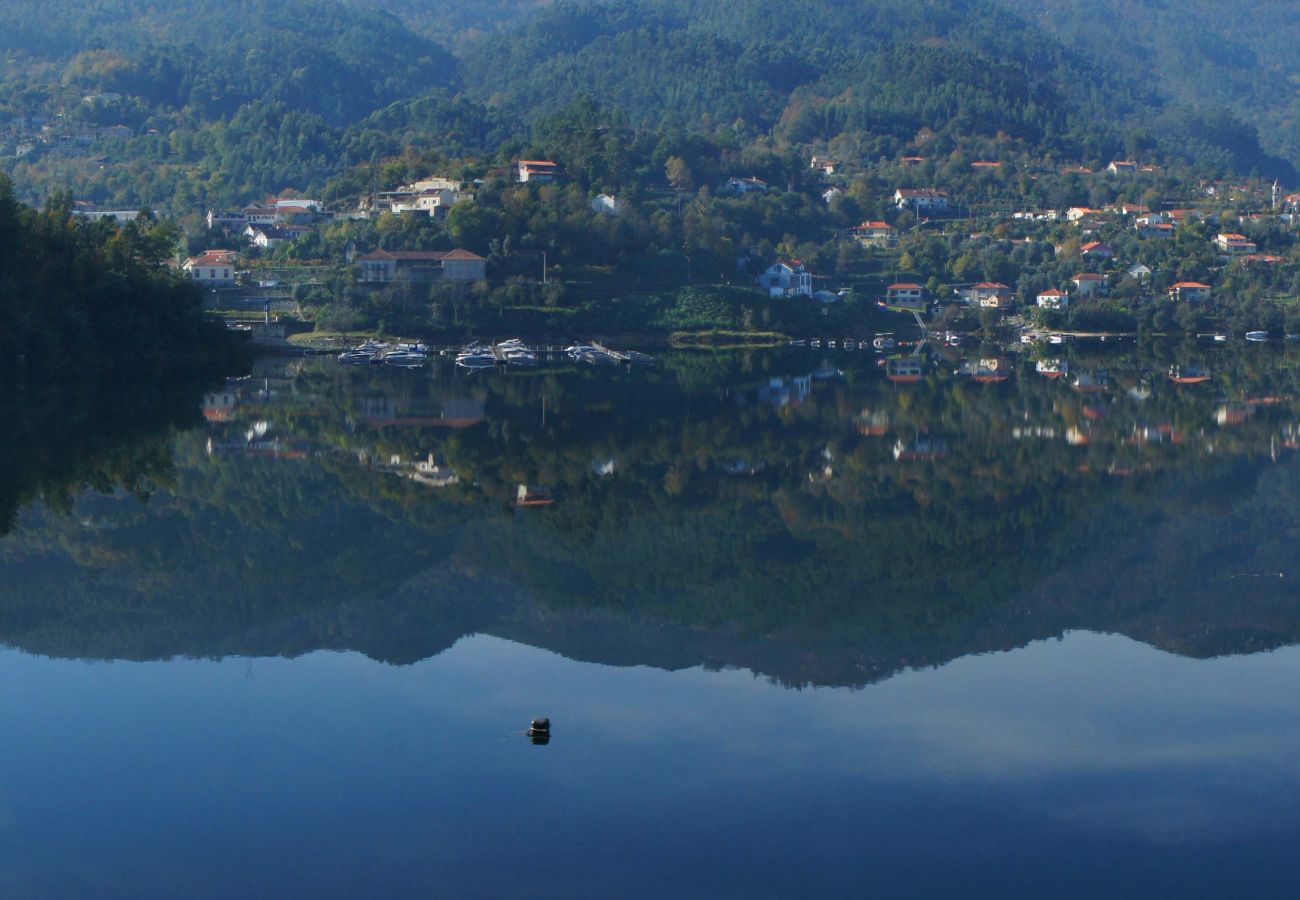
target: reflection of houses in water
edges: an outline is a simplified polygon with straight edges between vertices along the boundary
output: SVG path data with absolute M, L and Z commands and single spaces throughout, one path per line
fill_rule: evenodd
M 358 424 L 374 428 L 393 427 L 441 427 L 457 429 L 470 427 L 486 419 L 484 399 L 469 397 L 449 398 L 441 400 L 409 400 L 396 398 L 385 394 L 373 394 L 359 397 L 359 411 L 354 421 Z
M 400 454 L 390 454 L 386 464 L 376 465 L 377 469 L 412 480 L 425 485 L 439 488 L 454 485 L 460 482 L 459 476 L 451 467 L 438 465 L 433 453 L 429 453 L 425 459 L 412 461 L 407 459 Z M 368 451 L 363 450 L 358 453 L 358 460 L 363 465 L 369 465 L 371 457 Z
M 532 486 L 521 484 L 517 486 L 515 506 L 524 507 L 546 506 L 554 503 L 554 499 L 550 488 L 545 486 Z
M 591 464 L 591 470 L 595 475 L 603 477 L 614 475 L 617 470 L 617 461 L 612 457 L 593 460 Z
M 1216 411 L 1215 416 L 1216 423 L 1220 426 L 1233 426 L 1243 424 L 1254 414 L 1255 410 L 1251 405 L 1239 403 L 1222 404 Z
M 1176 364 L 1170 367 L 1168 376 L 1171 381 L 1181 384 L 1198 384 L 1208 381 L 1211 377 L 1209 372 L 1205 367 L 1195 363 L 1180 365 Z
M 1009 379 L 1011 374 L 1011 364 L 1008 360 L 1001 358 L 984 358 L 976 360 L 968 360 L 963 362 L 953 374 L 968 377 L 978 383 L 994 383 L 1003 382 Z
M 238 402 L 238 393 L 228 388 L 222 391 L 209 393 L 204 396 L 202 410 L 205 419 L 210 422 L 217 423 L 223 423 L 232 421 L 234 417 L 234 412 Z
M 1172 423 L 1164 422 L 1150 425 L 1136 425 L 1127 442 L 1132 445 L 1162 444 L 1166 443 L 1175 444 L 1181 444 L 1184 439 L 1184 435 L 1174 427 Z
M 872 411 L 864 409 L 857 417 L 857 430 L 862 434 L 868 436 L 883 436 L 889 433 L 892 427 L 891 420 L 888 412 L 881 410 Z
M 1105 391 L 1109 383 L 1108 373 L 1103 371 L 1095 372 L 1082 372 L 1075 376 L 1071 387 L 1077 392 L 1083 394 L 1091 394 Z
M 1066 442 L 1073 446 L 1081 446 L 1089 444 L 1091 440 L 1090 434 L 1076 426 L 1071 426 L 1065 433 Z
M 750 476 L 758 474 L 766 469 L 766 464 L 761 462 L 756 463 L 749 460 L 741 459 L 735 459 L 722 464 L 721 468 L 727 475 L 734 476 Z
M 1282 431 L 1283 445 L 1289 449 L 1300 449 L 1300 424 L 1293 423 L 1283 427 Z
M 888 360 L 886 368 L 886 378 L 892 382 L 902 384 L 910 384 L 920 382 L 923 376 L 923 365 L 921 359 L 917 357 L 902 357 Z
M 435 461 L 433 454 L 429 454 L 427 459 L 416 463 L 415 470 L 408 476 L 413 480 L 419 483 L 434 487 L 445 487 L 458 484 L 460 480 L 458 474 L 449 467 L 439 466 Z
M 790 405 L 800 405 L 811 395 L 813 375 L 787 377 L 775 377 L 770 379 L 768 384 L 759 388 L 758 394 L 759 400 L 778 408 Z
M 206 449 L 209 456 L 232 455 L 279 459 L 302 460 L 311 455 L 309 446 L 306 442 L 286 436 L 276 435 L 270 422 L 263 420 L 257 422 L 245 432 L 243 441 L 233 441 L 219 442 L 209 438 Z
M 919 438 L 909 443 L 899 440 L 895 443 L 893 450 L 894 459 L 898 461 L 929 460 L 941 458 L 947 454 L 948 448 L 946 440 L 939 438 L 928 438 Z
M 1036 362 L 1036 369 L 1037 373 L 1049 379 L 1055 379 L 1060 378 L 1068 374 L 1069 368 L 1067 360 L 1059 358 L 1053 358 L 1049 359 L 1041 359 Z

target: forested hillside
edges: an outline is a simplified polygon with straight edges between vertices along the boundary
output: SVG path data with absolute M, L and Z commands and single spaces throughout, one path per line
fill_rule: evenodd
M 1101 16 L 1045 15 L 1018 0 L 745 0 L 722 4 L 697 0 L 616 0 L 609 2 L 394 0 L 184 0 L 161 6 L 138 0 L 11 0 L 0 11 L 0 159 L 24 198 L 35 201 L 64 185 L 95 202 L 163 208 L 177 214 L 246 201 L 290 188 L 311 193 L 357 166 L 398 156 L 409 147 L 453 158 L 505 161 L 535 138 L 534 124 L 590 93 L 609 125 L 704 137 L 721 147 L 764 145 L 795 157 L 820 148 L 858 161 L 895 157 L 906 148 L 1103 162 L 1118 155 L 1295 180 L 1294 167 L 1262 151 L 1254 124 L 1266 128 L 1266 146 L 1300 160 L 1288 65 L 1270 61 L 1294 14 L 1272 8 L 1249 25 L 1198 1 L 1186 22 L 1161 5 L 1107 2 Z M 1203 37 L 1219 26 L 1230 31 L 1227 45 Z
M 65 194 L 54 197 L 42 213 L 16 202 L 7 179 L 0 175 L 0 355 L 4 362 L 0 377 L 20 381 L 29 376 L 37 380 L 76 375 L 156 376 L 182 369 L 192 373 L 223 352 L 223 329 L 203 320 L 196 289 L 166 266 L 179 235 L 175 226 L 142 218 L 119 227 L 110 220 L 90 222 L 71 215 L 71 199 Z
M 1003 6 L 1019 14 L 1062 41 L 1066 46 L 1101 65 L 1143 82 L 1185 105 L 1229 107 L 1245 121 L 1259 128 L 1264 147 L 1295 162 L 1300 158 L 1300 100 L 1294 87 L 1300 75 L 1300 59 L 1294 52 L 1295 37 L 1300 33 L 1300 5 L 1289 2 L 1266 2 L 1242 6 L 1206 0 L 1099 0 L 1082 5 L 1071 0 L 1000 0 Z
M 453 48 L 465 45 L 485 35 L 513 25 L 534 11 L 551 5 L 555 0 L 348 0 L 351 5 L 364 9 L 388 11 L 395 15 L 416 32 L 438 42 Z

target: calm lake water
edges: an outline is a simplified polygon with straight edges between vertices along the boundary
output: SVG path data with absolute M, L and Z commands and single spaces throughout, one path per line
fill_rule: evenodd
M 1300 452 L 1300 351 L 1173 345 L 922 352 L 889 360 L 868 351 L 665 354 L 654 368 L 599 368 L 561 363 L 507 372 L 349 368 L 328 360 L 266 360 L 224 385 L 17 392 L 6 401 L 0 567 L 0 897 L 580 897 L 1291 896 L 1300 865 Z M 553 720 L 551 743 L 536 747 L 521 731 L 542 714 Z

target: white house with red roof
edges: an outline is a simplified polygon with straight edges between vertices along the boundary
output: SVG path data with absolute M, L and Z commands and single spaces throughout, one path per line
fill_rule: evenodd
M 1080 249 L 1080 256 L 1087 259 L 1093 259 L 1108 260 L 1114 258 L 1114 252 L 1105 242 L 1093 241 L 1082 245 Z
M 812 155 L 810 162 L 810 169 L 821 172 L 826 175 L 834 175 L 837 171 L 840 164 L 838 160 L 831 156 L 819 155 Z
M 757 279 L 759 286 L 767 290 L 769 296 L 775 297 L 800 295 L 812 296 L 812 276 L 802 260 L 794 260 L 779 260 L 762 273 Z
M 919 284 L 908 282 L 898 282 L 887 287 L 885 301 L 887 306 L 907 309 L 922 310 L 925 306 L 925 288 Z
M 1068 308 L 1069 300 L 1069 294 L 1058 289 L 1053 288 L 1039 293 L 1036 298 L 1036 303 L 1038 307 L 1050 309 L 1064 309 Z
M 1077 293 L 1081 296 L 1086 297 L 1105 291 L 1106 279 L 1101 274 L 1085 272 L 1075 276 L 1071 280 L 1075 284 Z
M 1157 217 L 1144 217 L 1138 219 L 1134 226 L 1139 237 L 1145 238 L 1160 237 L 1173 237 L 1175 230 L 1174 224 L 1159 220 Z
M 863 247 L 888 247 L 893 245 L 897 239 L 896 229 L 884 221 L 867 221 L 852 229 L 853 236 Z
M 967 304 L 990 308 L 1001 308 L 1012 300 L 1011 290 L 1008 285 L 997 282 L 981 282 L 970 286 L 958 289 L 956 294 Z
M 467 250 L 459 249 L 448 251 L 390 251 L 380 249 L 356 258 L 360 269 L 360 282 L 367 283 L 451 281 L 456 283 L 485 280 L 485 259 Z
M 232 287 L 236 284 L 235 266 L 236 252 L 228 250 L 211 250 L 187 259 L 181 267 L 190 279 L 201 286 L 209 288 Z
M 550 183 L 556 180 L 561 174 L 560 168 L 555 162 L 548 160 L 518 160 L 516 166 L 516 173 L 517 181 L 521 183 Z
M 893 201 L 899 210 L 911 209 L 918 213 L 940 213 L 945 212 L 949 209 L 950 203 L 949 195 L 943 191 L 931 189 L 912 189 L 898 188 L 893 197 Z
M 1210 286 L 1195 281 L 1185 281 L 1174 284 L 1169 291 L 1170 298 L 1176 301 L 1198 302 L 1209 299 L 1211 290 Z
M 1215 239 L 1215 245 L 1221 251 L 1229 255 L 1237 255 L 1252 254 L 1257 252 L 1257 245 L 1241 234 L 1233 233 L 1219 233 Z

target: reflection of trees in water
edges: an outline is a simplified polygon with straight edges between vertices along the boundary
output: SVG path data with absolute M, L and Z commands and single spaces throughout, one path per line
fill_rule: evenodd
M 1247 596 L 1246 581 L 1220 578 L 1228 568 L 1285 570 L 1297 469 L 1284 453 L 1275 467 L 1266 455 L 1294 408 L 1289 398 L 1224 428 L 1215 419 L 1223 397 L 1295 396 L 1294 371 L 1227 354 L 1214 358 L 1215 385 L 1187 390 L 1166 381 L 1166 360 L 1073 355 L 1074 368 L 1109 372 L 1107 390 L 1084 395 L 1022 363 L 1009 383 L 980 387 L 951 376 L 952 362 L 929 364 L 924 384 L 898 389 L 868 364 L 793 392 L 762 389 L 807 372 L 809 356 L 670 356 L 658 371 L 623 374 L 583 370 L 467 379 L 450 372 L 380 373 L 316 364 L 263 371 L 227 429 L 243 429 L 239 416 L 264 417 L 317 449 L 303 462 L 203 456 L 198 436 L 181 441 L 181 467 L 148 508 L 83 500 L 91 521 L 40 516 L 8 545 L 25 563 L 1 592 L 0 627 L 7 639 L 64 653 L 127 654 L 282 652 L 353 645 L 393 660 L 446 645 L 446 636 L 382 649 L 385 620 L 432 632 L 448 624 L 548 642 L 582 657 L 636 663 L 638 642 L 655 659 L 683 661 L 668 644 L 693 646 L 709 660 L 752 665 L 788 680 L 860 683 L 909 665 L 1007 646 L 1079 627 L 1118 630 L 1188 653 L 1228 652 L 1289 642 L 1299 626 L 1285 578 Z M 437 492 L 356 464 L 360 448 L 373 455 L 433 453 L 462 471 L 462 485 Z M 430 414 L 471 397 L 485 421 L 449 427 L 365 424 L 377 397 L 388 413 Z M 542 510 L 513 510 L 516 483 L 548 483 L 558 502 Z M 1093 440 L 1076 446 L 1063 439 L 1066 428 L 1088 428 Z M 630 647 L 621 657 L 598 643 L 615 635 Z M 1151 389 L 1141 404 L 1126 395 L 1138 383 Z M 1165 443 L 1161 422 L 1186 438 Z
M 76 497 L 87 490 L 105 493 L 123 491 L 142 497 L 169 483 L 173 473 L 172 444 L 178 430 L 196 425 L 201 387 L 160 384 L 106 385 L 95 382 L 69 382 L 8 393 L 0 411 L 0 443 L 5 449 L 0 458 L 0 521 L 6 534 L 15 527 L 20 510 L 37 499 L 61 513 L 70 510 Z

